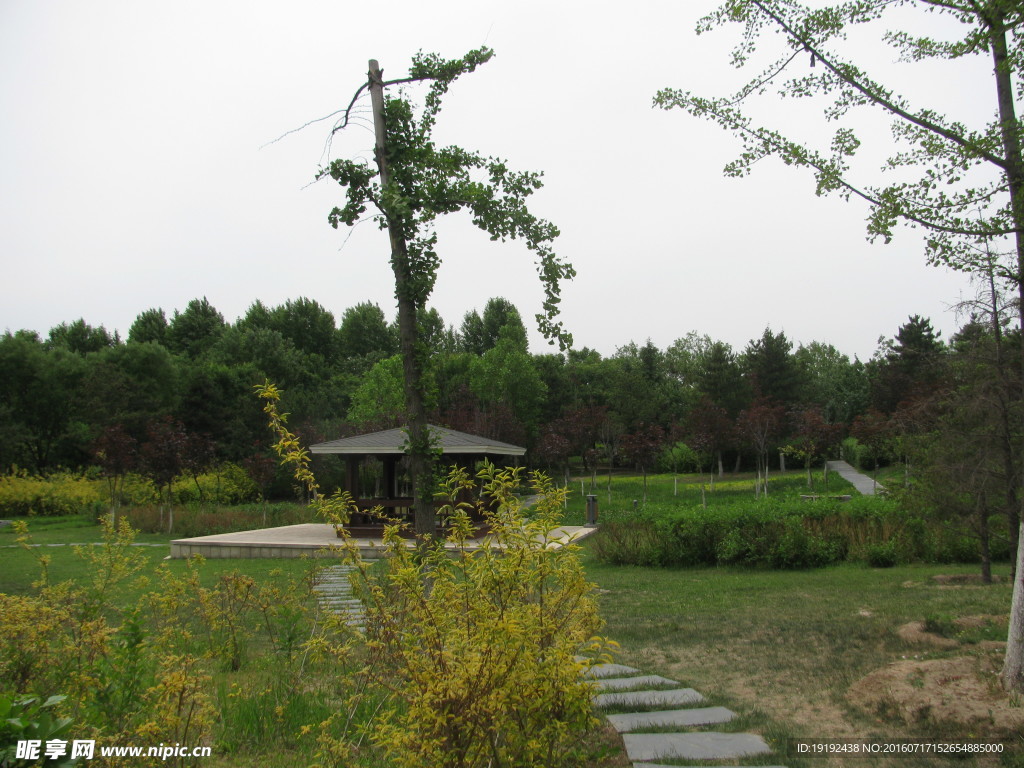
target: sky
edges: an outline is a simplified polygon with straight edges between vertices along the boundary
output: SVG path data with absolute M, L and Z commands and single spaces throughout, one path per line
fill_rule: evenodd
M 890 245 L 866 241 L 863 204 L 816 196 L 810 174 L 768 159 L 742 180 L 723 176 L 722 168 L 739 150 L 735 137 L 680 110 L 654 110 L 651 99 L 660 88 L 673 87 L 709 96 L 730 94 L 746 77 L 728 64 L 734 29 L 696 36 L 694 23 L 717 4 L 703 0 L 619 4 L 544 0 L 393 0 L 387 4 L 341 0 L 154 2 L 147 0 L 0 0 L 0 330 L 39 330 L 80 318 L 125 336 L 138 313 L 159 306 L 169 315 L 204 296 L 232 323 L 257 299 L 272 307 L 304 295 L 341 317 L 347 307 L 369 300 L 395 315 L 387 237 L 370 222 L 336 232 L 326 221 L 330 208 L 343 202 L 343 190 L 329 180 L 313 183 L 318 167 L 335 157 L 371 157 L 368 100 L 360 103 L 358 120 L 327 147 L 333 118 L 288 132 L 342 109 L 365 79 L 368 59 L 377 58 L 387 79 L 402 77 L 418 49 L 454 58 L 484 44 L 497 51 L 494 60 L 452 85 L 437 127 L 436 140 L 507 159 L 511 168 L 544 172 L 545 186 L 531 199 L 531 211 L 559 226 L 557 250 L 579 273 L 563 290 L 562 317 L 576 344 L 607 354 L 632 341 L 665 347 L 693 330 L 742 348 L 769 327 L 797 343 L 823 341 L 864 360 L 912 314 L 928 316 L 946 339 L 960 324 L 951 307 L 974 292 L 966 276 L 926 265 L 920 233 L 901 229 Z M 442 267 L 431 303 L 452 325 L 496 295 L 513 301 L 527 320 L 540 310 L 542 292 L 531 254 L 519 243 L 493 243 L 460 213 L 437 226 Z M 850 50 L 921 103 L 984 120 L 992 111 L 990 75 L 981 62 L 942 71 L 895 63 L 895 54 L 874 38 L 852 38 Z M 778 127 L 826 140 L 830 129 L 810 106 L 768 98 L 756 114 Z M 865 172 L 873 181 L 890 141 L 883 125 L 863 120 Z M 531 350 L 551 349 L 534 332 Z

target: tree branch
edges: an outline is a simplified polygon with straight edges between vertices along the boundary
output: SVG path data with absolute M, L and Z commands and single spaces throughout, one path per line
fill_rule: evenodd
M 971 143 L 961 136 L 937 124 L 906 111 L 893 102 L 843 72 L 841 68 L 828 59 L 809 41 L 805 39 L 783 19 L 771 10 L 760 0 L 750 0 L 753 4 L 780 27 L 803 48 L 809 51 L 830 71 L 843 82 L 856 90 L 870 101 L 904 120 L 939 136 L 1006 171 L 1009 167 L 1006 159 L 993 154 Z

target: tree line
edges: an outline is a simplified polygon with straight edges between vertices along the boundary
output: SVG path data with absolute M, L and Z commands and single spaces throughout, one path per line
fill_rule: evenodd
M 765 469 L 781 448 L 805 464 L 836 451 L 840 440 L 852 433 L 877 455 L 892 454 L 893 424 L 904 426 L 935 411 L 920 404 L 952 387 L 992 336 L 992 328 L 973 321 L 946 345 L 927 319 L 912 315 L 867 363 L 852 359 L 824 341 L 794 346 L 784 333 L 767 328 L 741 349 L 692 331 L 662 350 L 650 342 L 626 344 L 607 357 L 587 347 L 559 353 L 531 353 L 520 311 L 504 298 L 491 298 L 481 310 L 467 313 L 458 327 L 447 324 L 434 308 L 422 313 L 420 333 L 429 350 L 426 374 L 430 421 L 443 426 L 526 446 L 530 463 L 560 473 L 575 459 L 594 472 L 599 463 L 647 470 L 684 460 L 690 468 Z M 270 436 L 252 387 L 268 378 L 283 389 L 292 427 L 307 443 L 402 425 L 405 414 L 396 323 L 369 301 L 346 309 L 339 320 L 317 302 L 302 298 L 271 308 L 257 301 L 232 324 L 203 297 L 168 316 L 158 308 L 141 312 L 124 338 L 81 320 L 58 325 L 44 338 L 32 331 L 6 332 L 0 340 L 0 467 L 41 473 L 121 462 L 121 469 L 158 461 L 172 447 L 184 469 L 228 461 L 268 473 Z

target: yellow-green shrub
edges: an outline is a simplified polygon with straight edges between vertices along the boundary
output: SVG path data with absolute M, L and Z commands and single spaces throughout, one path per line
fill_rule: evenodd
M 93 479 L 82 474 L 60 473 L 44 478 L 17 472 L 0 476 L 0 516 L 26 516 L 30 515 L 59 516 L 82 514 L 97 514 L 102 510 L 106 493 L 101 480 Z
M 361 591 L 367 610 L 368 641 L 375 679 L 396 694 L 402 705 L 386 711 L 373 726 L 374 740 L 398 767 L 533 766 L 547 768 L 574 763 L 573 744 L 594 724 L 590 686 L 583 680 L 576 656 L 592 643 L 601 624 L 591 584 L 587 582 L 575 547 L 554 544 L 565 492 L 540 475 L 532 476 L 532 489 L 540 498 L 527 520 L 513 491 L 519 486 L 519 470 L 497 470 L 488 464 L 479 474 L 486 496 L 497 500 L 497 511 L 476 510 L 487 518 L 492 533 L 476 547 L 468 544 L 474 529 L 464 503 L 441 510 L 450 525 L 444 547 L 435 542 L 426 553 L 409 548 L 394 525 L 384 534 L 389 553 L 378 572 L 362 568 Z M 457 499 L 460 490 L 474 485 L 463 470 L 455 468 L 445 484 L 447 497 Z
M 201 474 L 194 478 L 190 476 L 179 477 L 172 486 L 173 497 L 180 503 L 185 504 L 201 502 L 230 505 L 257 500 L 259 493 L 257 486 L 243 468 L 233 463 L 225 463 L 211 471 Z

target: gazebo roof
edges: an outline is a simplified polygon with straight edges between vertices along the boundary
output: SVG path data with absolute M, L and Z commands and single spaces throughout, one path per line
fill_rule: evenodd
M 407 443 L 407 435 L 405 429 L 397 428 L 388 430 L 329 441 L 312 445 L 310 449 L 313 454 L 382 455 L 397 454 L 404 454 Z M 439 441 L 443 454 L 497 455 L 522 456 L 527 452 L 525 448 L 486 438 L 433 425 L 427 425 L 430 430 Z

